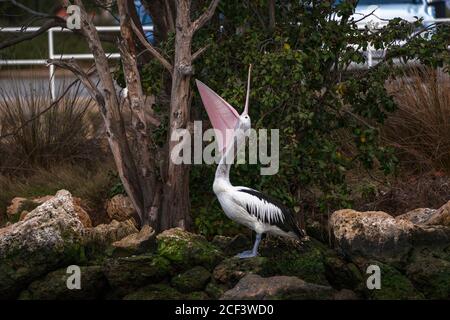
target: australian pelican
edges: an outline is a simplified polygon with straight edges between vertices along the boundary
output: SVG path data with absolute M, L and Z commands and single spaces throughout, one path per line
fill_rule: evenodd
M 213 189 L 223 210 L 228 218 L 251 229 L 256 232 L 256 238 L 253 249 L 237 254 L 241 258 L 249 258 L 257 255 L 259 244 L 264 233 L 269 233 L 281 236 L 302 239 L 306 233 L 298 227 L 292 211 L 280 202 L 267 196 L 256 190 L 246 187 L 231 185 L 229 176 L 231 164 L 230 157 L 234 159 L 235 150 L 245 139 L 245 133 L 252 125 L 248 114 L 251 65 L 249 69 L 245 107 L 241 115 L 228 103 L 211 89 L 200 81 L 196 80 L 198 89 L 211 122 L 216 132 L 221 134 L 222 139 L 217 139 L 218 145 L 221 152 L 221 158 L 216 171 Z

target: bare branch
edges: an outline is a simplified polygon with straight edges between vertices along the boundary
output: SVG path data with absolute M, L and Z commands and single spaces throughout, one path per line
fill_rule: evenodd
M 46 61 L 49 62 L 48 63 L 70 71 L 80 80 L 88 91 L 92 98 L 102 107 L 104 107 L 105 103 L 104 99 L 97 87 L 92 81 L 87 73 L 76 63 L 74 59 L 67 61 L 50 59 Z
M 23 123 L 18 127 L 14 128 L 15 129 L 11 131 L 2 135 L 0 135 L 0 140 L 8 137 L 16 135 L 18 132 L 31 123 L 50 110 L 58 104 L 69 91 L 73 86 L 80 82 L 80 81 L 77 77 L 77 79 L 70 83 L 56 100 L 55 100 L 47 107 L 34 116 Z M 95 69 L 90 72 L 86 75 L 91 76 L 95 71 Z
M 173 68 L 172 64 L 165 59 L 145 38 L 134 23 L 131 20 L 131 25 L 134 32 L 137 37 L 144 47 L 159 61 L 160 61 L 163 66 L 172 74 Z
M 37 31 L 28 33 L 24 33 L 23 35 L 9 39 L 1 43 L 0 44 L 0 50 L 17 44 L 26 41 L 31 40 L 40 35 L 44 33 L 49 29 L 53 27 L 64 27 L 66 26 L 64 22 L 62 20 L 58 19 L 59 20 L 52 20 L 48 21 L 41 26 Z
M 193 53 L 192 57 L 192 61 L 194 61 L 210 47 L 209 43 L 208 45 L 205 46 L 201 48 L 194 53 Z
M 217 7 L 220 0 L 212 0 L 206 11 L 196 20 L 193 22 L 192 27 L 193 32 L 195 32 L 199 29 L 211 19 Z

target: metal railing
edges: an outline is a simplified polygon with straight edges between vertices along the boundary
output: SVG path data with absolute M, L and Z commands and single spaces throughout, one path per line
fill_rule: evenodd
M 89 60 L 93 59 L 93 54 L 58 54 L 54 52 L 54 32 L 72 32 L 72 30 L 60 27 L 50 28 L 47 32 L 48 36 L 48 59 L 60 59 L 67 60 L 71 59 L 84 60 Z M 0 60 L 0 65 L 47 65 L 49 68 L 49 75 L 51 95 L 54 99 L 56 90 L 55 86 L 55 66 L 47 63 L 47 59 L 7 59 L 5 60 Z M 367 61 L 363 67 L 368 68 L 372 67 L 375 63 L 376 59 L 385 53 L 381 50 L 376 50 L 370 47 L 366 52 L 367 54 Z M 18 33 L 21 32 L 36 32 L 40 27 L 31 27 L 27 28 L 15 27 L 9 27 L 7 28 L 0 28 L 0 32 Z M 97 26 L 96 28 L 98 32 L 116 32 L 120 31 L 120 26 Z M 438 19 L 423 21 L 424 24 L 439 23 L 450 23 L 450 18 L 445 18 L 443 19 Z M 106 55 L 110 58 L 115 59 L 121 58 L 119 53 L 107 53 Z M 153 26 L 144 26 L 143 31 L 153 31 Z M 382 27 L 388 23 L 386 22 L 378 22 L 377 27 Z M 371 21 L 359 25 L 360 28 L 364 28 Z
M 93 60 L 93 54 L 61 54 L 55 53 L 54 46 L 54 33 L 59 32 L 72 32 L 72 30 L 59 27 L 54 27 L 47 30 L 48 40 L 48 59 L 57 59 L 68 60 L 72 59 L 81 60 Z M 53 100 L 56 96 L 55 66 L 47 63 L 47 59 L 5 59 L 0 61 L 0 65 L 46 65 L 49 69 L 50 92 Z M 5 28 L 0 28 L 0 32 L 11 33 L 31 32 L 35 32 L 41 28 L 37 27 L 30 27 L 26 28 L 18 27 L 7 27 Z M 98 32 L 116 32 L 120 31 L 120 26 L 97 26 L 96 28 Z M 120 58 L 120 53 L 105 53 L 108 58 L 116 59 Z M 153 26 L 143 26 L 143 31 L 153 31 Z

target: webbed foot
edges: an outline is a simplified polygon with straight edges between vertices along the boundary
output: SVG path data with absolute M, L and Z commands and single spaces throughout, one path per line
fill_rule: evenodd
M 241 259 L 250 258 L 254 257 L 258 255 L 258 252 L 255 252 L 251 250 L 246 250 L 248 251 L 244 251 L 236 255 L 236 257 L 237 257 Z

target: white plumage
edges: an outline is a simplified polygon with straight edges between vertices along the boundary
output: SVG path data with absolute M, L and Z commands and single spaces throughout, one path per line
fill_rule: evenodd
M 239 147 L 245 139 L 245 134 L 252 125 L 248 113 L 248 108 L 250 84 L 250 69 L 249 71 L 246 102 L 244 110 L 241 116 L 222 98 L 201 82 L 197 82 L 203 102 L 215 129 L 221 132 L 222 136 L 226 137 L 226 130 L 234 129 L 234 134 L 231 141 L 227 138 L 218 146 L 224 146 L 222 156 L 216 172 L 213 188 L 221 206 L 228 218 L 251 229 L 256 232 L 256 240 L 252 250 L 242 252 L 238 256 L 242 258 L 255 257 L 263 233 L 272 233 L 281 236 L 300 238 L 304 235 L 304 231 L 299 228 L 296 222 L 292 211 L 281 203 L 255 190 L 245 187 L 236 187 L 231 185 L 229 177 L 231 164 L 227 160 L 235 156 L 234 150 Z

